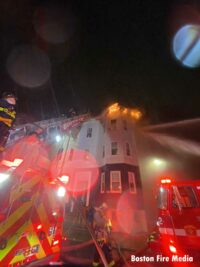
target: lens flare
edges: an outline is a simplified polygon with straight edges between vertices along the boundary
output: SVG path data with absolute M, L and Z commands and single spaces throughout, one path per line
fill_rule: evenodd
M 47 55 L 43 51 L 38 48 L 34 46 L 26 45 L 22 45 L 17 47 L 12 51 L 7 60 L 7 70 L 11 78 L 18 84 L 27 88 L 33 88 L 38 87 L 46 83 L 49 79 L 51 71 L 51 67 L 49 59 Z
M 56 178 L 59 177 L 64 177 L 65 180 L 66 173 L 69 178 L 67 184 L 67 190 L 74 193 L 81 194 L 89 190 L 94 187 L 97 182 L 98 177 L 99 173 L 99 170 L 97 162 L 93 156 L 87 151 L 79 150 L 68 150 L 62 152 L 56 156 L 52 162 L 51 167 L 51 176 Z
M 180 29 L 176 34 L 173 41 L 173 51 L 175 56 L 184 66 L 192 68 L 196 68 L 196 67 L 200 66 L 200 26 L 198 25 L 186 25 Z

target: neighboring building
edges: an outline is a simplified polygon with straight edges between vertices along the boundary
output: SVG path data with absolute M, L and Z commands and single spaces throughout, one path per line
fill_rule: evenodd
M 68 186 L 74 196 L 78 194 L 87 206 L 91 204 L 98 206 L 106 202 L 109 208 L 110 218 L 112 222 L 114 231 L 121 232 L 125 232 L 129 234 L 134 234 L 147 231 L 144 208 L 143 207 L 142 188 L 137 156 L 137 151 L 134 134 L 135 128 L 135 121 L 140 115 L 139 111 L 130 110 L 121 106 L 114 104 L 103 112 L 100 116 L 93 118 L 84 115 L 82 119 L 76 117 L 70 120 L 60 120 L 38 122 L 37 125 L 46 129 L 47 135 L 47 140 L 51 140 L 52 136 L 52 131 L 61 132 L 65 132 L 65 139 L 62 146 L 56 150 L 61 153 L 56 163 L 62 170 L 60 174 L 68 175 L 73 181 Z M 10 142 L 13 136 L 19 132 L 23 132 L 27 126 L 23 126 L 10 136 Z M 72 137 L 74 130 L 77 134 Z M 69 135 L 69 128 L 71 131 Z

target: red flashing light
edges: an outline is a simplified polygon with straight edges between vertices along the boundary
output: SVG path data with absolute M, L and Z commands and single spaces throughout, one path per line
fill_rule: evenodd
M 51 184 L 54 185 L 56 184 L 55 180 L 50 180 L 49 182 L 50 186 Z
M 57 178 L 62 182 L 66 184 L 69 182 L 69 176 L 67 175 L 63 175 L 60 177 Z
M 59 240 L 54 240 L 53 242 L 53 246 L 58 245 L 59 244 Z
M 43 227 L 42 226 L 40 223 L 37 227 L 37 230 L 39 230 Z
M 168 179 L 161 179 L 161 183 L 163 184 L 167 184 L 171 183 L 171 179 L 170 179 L 166 178 Z
M 18 159 L 17 157 L 14 161 L 2 160 L 1 164 L 2 162 L 2 165 L 9 167 L 18 167 L 23 161 L 23 159 Z
M 170 252 L 176 254 L 177 252 L 177 250 L 175 246 L 171 245 L 169 245 L 169 248 Z

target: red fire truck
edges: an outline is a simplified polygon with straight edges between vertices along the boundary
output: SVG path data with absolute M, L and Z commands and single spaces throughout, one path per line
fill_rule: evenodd
M 200 259 L 200 180 L 178 181 L 174 181 L 168 178 L 165 178 L 160 181 L 157 198 L 158 202 L 158 215 L 156 231 L 149 237 L 149 245 L 152 250 L 157 253 L 161 253 L 167 255 L 177 255 L 181 256 L 188 255 Z
M 48 174 L 48 159 L 43 159 L 38 162 L 40 164 L 31 165 L 27 168 L 26 160 L 30 155 L 26 154 L 26 158 L 12 158 L 10 152 L 7 157 L 0 162 L 0 267 L 15 266 L 23 266 L 34 262 L 38 263 L 38 261 L 47 263 L 58 260 L 60 251 L 62 238 L 62 224 L 64 215 L 65 193 L 65 188 L 60 181 L 52 181 Z
M 38 139 L 36 133 L 23 138 L 5 151 L 3 157 L 1 154 L 0 169 L 0 267 L 10 267 L 26 265 L 36 266 L 55 263 L 60 258 L 61 244 L 62 239 L 67 239 L 62 235 L 66 189 L 66 185 L 69 179 L 67 175 L 53 176 L 49 170 L 52 162 L 49 158 L 49 153 L 44 144 Z M 67 152 L 70 136 L 70 130 L 83 122 L 88 118 L 88 114 L 79 116 L 62 124 L 62 133 L 69 133 L 69 136 L 64 137 L 60 147 Z

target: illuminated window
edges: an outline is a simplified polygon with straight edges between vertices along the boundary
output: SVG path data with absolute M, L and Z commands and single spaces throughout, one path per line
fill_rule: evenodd
M 103 171 L 101 174 L 101 193 L 105 193 L 105 174 Z
M 116 130 L 117 121 L 118 120 L 115 119 L 111 120 L 111 130 Z
M 121 175 L 120 171 L 111 171 L 110 174 L 110 191 L 113 193 L 120 193 L 121 191 Z
M 126 130 L 127 130 L 127 121 L 125 120 L 123 120 L 123 129 Z
M 92 128 L 88 128 L 87 130 L 87 134 L 86 137 L 88 138 L 92 137 Z
M 112 142 L 111 145 L 111 155 L 117 155 L 118 151 L 118 146 L 117 142 Z
M 131 193 L 136 193 L 136 187 L 135 180 L 135 176 L 133 172 L 128 172 L 128 176 L 129 190 Z
M 105 146 L 103 146 L 102 156 L 104 159 L 105 155 Z
M 130 156 L 130 147 L 129 143 L 126 143 L 126 155 L 129 156 Z

